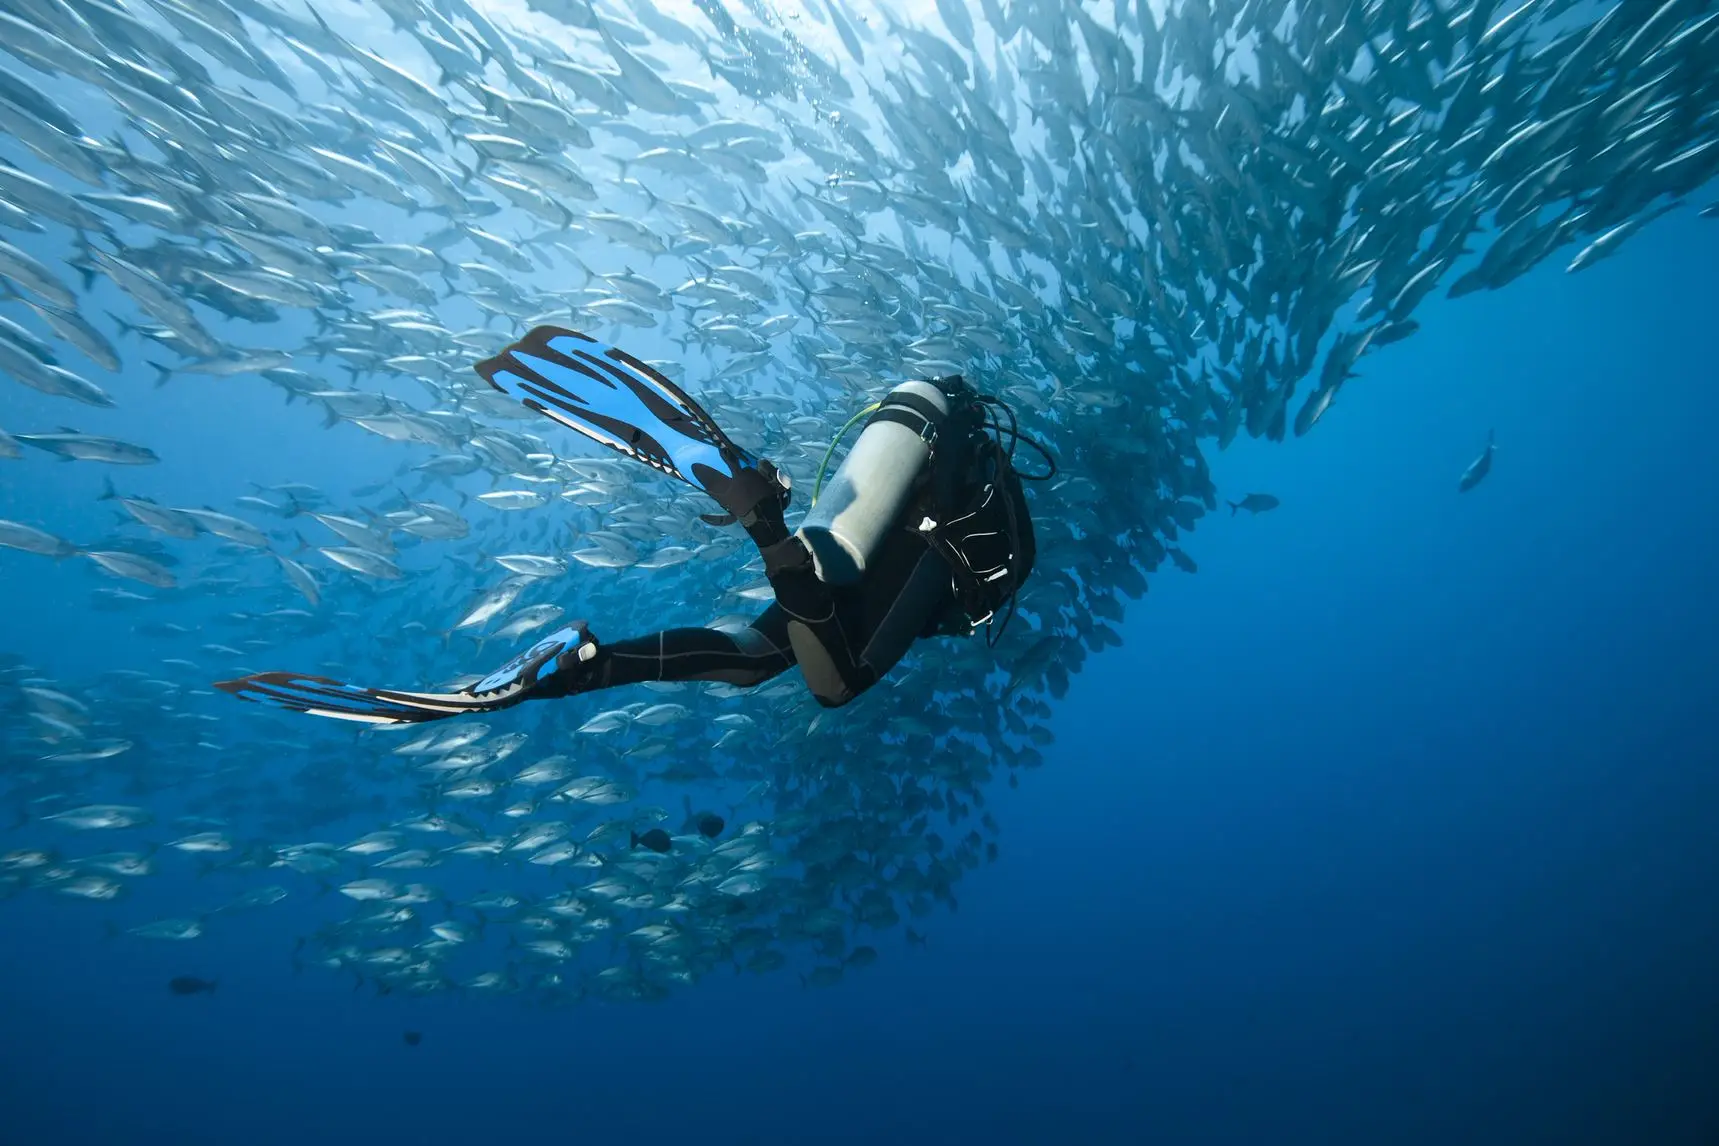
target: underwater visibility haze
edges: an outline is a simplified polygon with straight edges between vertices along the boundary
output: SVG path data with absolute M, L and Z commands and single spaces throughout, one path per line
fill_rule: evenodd
M 1719 280 L 1719 10 L 1704 0 L 1228 0 L 1184 2 L 737 0 L 0 0 L 0 972 L 0 1144 L 694 1140 L 704 1143 L 1719 1143 L 1719 735 L 1715 319 Z M 698 488 L 560 426 L 472 370 L 543 324 L 620 346 L 699 401 L 732 440 L 792 479 L 791 523 L 855 438 L 842 427 L 902 381 L 956 374 L 1005 404 L 1057 471 L 1026 486 L 1037 558 L 1011 609 L 970 635 L 929 637 L 852 704 L 824 708 L 794 668 L 757 687 L 664 680 L 403 727 L 366 727 L 237 701 L 214 683 L 279 669 L 392 689 L 454 694 L 575 619 L 602 643 L 762 613 L 774 596 L 759 553 Z

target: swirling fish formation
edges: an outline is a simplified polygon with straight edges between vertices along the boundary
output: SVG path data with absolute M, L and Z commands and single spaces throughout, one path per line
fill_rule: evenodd
M 3 0 L 0 19 L 0 366 L 14 392 L 0 462 L 30 466 L 34 450 L 93 466 L 181 468 L 224 507 L 171 504 L 137 491 L 147 469 L 104 470 L 121 525 L 102 538 L 65 539 L 53 520 L 0 520 L 1 569 L 74 561 L 107 578 L 89 603 L 172 653 L 76 678 L 10 657 L 0 669 L 6 827 L 0 893 L 137 904 L 142 921 L 108 922 L 140 939 L 186 942 L 296 894 L 322 922 L 294 955 L 390 992 L 652 999 L 713 972 L 794 969 L 809 986 L 833 983 L 954 899 L 962 874 L 997 854 L 986 790 L 1042 763 L 1052 705 L 1164 563 L 1196 571 L 1182 541 L 1218 502 L 1206 454 L 1242 435 L 1281 441 L 1332 417 L 1363 359 L 1414 334 L 1423 299 L 1501 288 L 1550 257 L 1589 268 L 1719 172 L 1719 12 L 1700 0 L 1579 5 L 1570 0 L 1223 0 L 1188 3 L 938 0 L 922 27 L 891 9 L 838 2 L 542 0 L 511 8 L 445 0 L 346 5 L 265 0 Z M 1040 556 L 1015 626 L 1001 643 L 933 641 L 853 708 L 823 715 L 790 676 L 757 691 L 671 686 L 600 713 L 588 698 L 392 738 L 223 706 L 206 684 L 309 649 L 318 671 L 405 687 L 449 681 L 569 613 L 616 637 L 758 608 L 769 590 L 739 538 L 698 520 L 709 507 L 642 466 L 594 452 L 484 386 L 469 366 L 537 322 L 569 324 L 631 347 L 706 401 L 724 428 L 807 486 L 824 446 L 848 415 L 903 378 L 958 372 L 1006 400 L 1059 457 L 1063 477 L 1032 492 Z M 318 425 L 380 480 L 342 493 L 315 479 L 248 489 L 167 440 L 132 443 L 124 418 L 150 401 L 149 377 L 165 385 L 274 389 L 291 407 L 253 449 L 300 452 Z M 212 902 L 167 902 L 185 885 L 148 876 L 198 864 Z

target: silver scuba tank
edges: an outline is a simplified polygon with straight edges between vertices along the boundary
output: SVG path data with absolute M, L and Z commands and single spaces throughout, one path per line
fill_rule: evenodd
M 852 585 L 863 577 L 869 560 L 896 520 L 931 454 L 936 428 L 949 413 L 949 401 L 941 389 L 930 382 L 912 381 L 895 388 L 884 399 L 796 532 L 813 556 L 815 574 L 828 585 Z

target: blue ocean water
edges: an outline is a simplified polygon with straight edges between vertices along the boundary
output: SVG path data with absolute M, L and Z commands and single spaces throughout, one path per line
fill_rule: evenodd
M 543 1010 L 449 999 L 381 998 L 287 964 L 310 904 L 293 899 L 188 946 L 110 943 L 88 905 L 23 895 L 0 916 L 0 1142 L 24 1144 L 697 1140 L 704 1143 L 1708 1143 L 1719 1139 L 1719 834 L 1718 656 L 1719 476 L 1709 445 L 1719 406 L 1709 335 L 1719 293 L 1719 226 L 1681 211 L 1652 226 L 1608 263 L 1571 277 L 1550 263 L 1504 291 L 1423 306 L 1421 336 L 1373 355 L 1316 435 L 1280 447 L 1243 439 L 1213 461 L 1220 490 L 1274 492 L 1284 505 L 1261 517 L 1211 518 L 1190 540 L 1199 574 L 1161 573 L 1123 626 L 1125 647 L 1093 656 L 1055 712 L 1046 766 L 991 794 L 1002 857 L 960 883 L 960 909 L 929 921 L 923 950 L 888 935 L 880 962 L 829 990 L 803 989 L 790 975 L 710 979 L 659 1004 Z M 278 416 L 304 452 L 272 479 L 364 480 L 332 436 L 283 420 L 273 399 L 202 381 L 170 385 L 138 415 L 221 465 Z M 70 678 L 112 667 L 131 638 L 88 608 L 85 572 L 7 562 L 8 647 Z M 93 490 L 39 466 L 7 473 L 5 517 L 96 521 Z M 1468 495 L 1455 482 L 1493 429 L 1500 445 L 1491 478 Z M 216 993 L 176 999 L 162 986 L 178 973 L 219 979 Z

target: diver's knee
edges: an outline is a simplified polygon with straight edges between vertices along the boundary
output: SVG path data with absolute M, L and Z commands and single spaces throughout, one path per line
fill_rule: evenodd
M 788 637 L 807 687 L 819 704 L 827 708 L 841 707 L 853 699 L 860 691 L 847 680 L 827 647 L 809 627 L 795 619 L 787 624 Z

